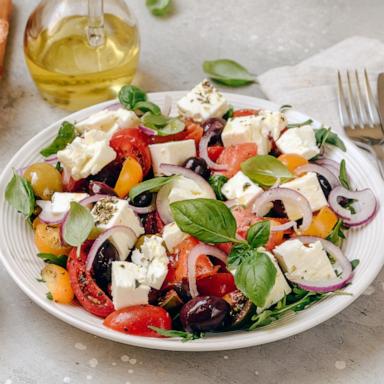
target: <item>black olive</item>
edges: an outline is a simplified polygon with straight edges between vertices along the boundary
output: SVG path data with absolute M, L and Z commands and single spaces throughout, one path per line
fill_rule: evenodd
M 152 193 L 147 191 L 148 192 L 144 192 L 134 198 L 131 202 L 132 205 L 138 207 L 146 207 L 150 205 L 152 201 L 153 197 L 153 195 Z
M 90 177 L 89 179 L 102 182 L 113 188 L 115 185 L 119 176 L 122 167 L 122 163 L 117 161 L 114 161 L 103 168 L 95 175 Z
M 320 185 L 325 196 L 328 200 L 328 197 L 330 193 L 332 190 L 332 188 L 330 184 L 326 178 L 321 175 L 317 175 Z
M 225 295 L 223 298 L 230 306 L 229 319 L 229 323 L 228 325 L 229 329 L 239 329 L 248 322 L 255 311 L 255 307 L 253 303 L 243 295 L 242 291 L 236 290 Z
M 194 157 L 189 157 L 185 162 L 183 166 L 188 169 L 190 169 L 196 173 L 197 174 L 201 176 L 205 179 L 208 180 L 211 174 L 211 173 L 205 160 L 200 158 Z
M 212 331 L 224 326 L 226 320 L 230 309 L 229 304 L 221 298 L 212 296 L 198 296 L 186 303 L 182 308 L 180 312 L 180 320 L 184 330 L 189 332 L 198 331 Z
M 112 262 L 119 259 L 118 251 L 116 249 L 110 241 L 106 240 L 99 249 L 97 253 L 93 262 L 93 276 L 97 284 L 104 292 L 108 294 L 109 292 L 108 288 L 111 283 Z
M 287 217 L 283 203 L 281 200 L 277 200 L 273 202 L 273 207 L 269 215 L 272 217 L 281 218 L 285 218 Z

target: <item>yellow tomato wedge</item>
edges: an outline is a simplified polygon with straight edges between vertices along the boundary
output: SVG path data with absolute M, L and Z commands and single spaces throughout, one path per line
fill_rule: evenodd
M 128 195 L 129 192 L 133 187 L 141 182 L 143 178 L 143 172 L 142 168 L 138 162 L 134 158 L 128 157 L 124 162 L 117 181 L 114 189 L 117 195 L 121 198 L 123 198 Z
M 53 300 L 58 303 L 65 304 L 71 303 L 74 297 L 74 293 L 70 281 L 69 273 L 63 267 L 53 264 L 47 264 L 43 269 L 41 273 L 42 278 L 45 282 Z
M 296 154 L 283 154 L 278 157 L 278 158 L 288 169 L 289 171 L 293 173 L 295 169 L 301 166 L 308 164 L 308 160 L 303 157 L 303 156 Z
M 336 224 L 338 219 L 335 213 L 328 207 L 323 207 L 313 218 L 311 224 L 307 230 L 303 231 L 302 235 L 310 236 L 314 236 L 318 237 L 325 238 L 329 235 Z
M 36 246 L 41 253 L 49 253 L 53 254 L 57 256 L 64 255 L 68 255 L 71 249 L 71 247 L 62 244 L 60 233 L 60 230 L 58 226 L 50 225 L 44 223 L 39 220 L 36 220 L 32 223 L 35 230 L 34 239 Z

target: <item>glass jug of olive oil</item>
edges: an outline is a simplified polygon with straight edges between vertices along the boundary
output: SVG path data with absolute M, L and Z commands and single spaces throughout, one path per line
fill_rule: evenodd
M 139 35 L 134 17 L 123 0 L 42 0 L 30 17 L 26 26 L 24 38 L 24 50 L 26 61 L 32 77 L 43 97 L 51 103 L 68 110 L 74 111 L 102 101 L 114 98 L 123 85 L 131 82 L 136 72 L 139 56 Z

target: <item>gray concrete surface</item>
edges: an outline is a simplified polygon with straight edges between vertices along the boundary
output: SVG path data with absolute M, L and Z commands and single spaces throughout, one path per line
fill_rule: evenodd
M 30 301 L 20 290 L 0 265 L 0 383 L 13 384 L 97 383 L 141 384 L 160 383 L 249 384 L 253 383 L 276 384 L 339 384 L 378 384 L 384 382 L 384 325 L 384 273 L 381 273 L 369 291 L 342 313 L 316 328 L 294 337 L 268 345 L 234 351 L 211 353 L 179 353 L 145 350 L 115 343 L 92 336 L 69 326 L 46 313 Z M 224 57 L 236 59 L 245 65 L 254 73 L 260 73 L 275 66 L 293 64 L 349 36 L 358 34 L 384 40 L 384 3 L 380 0 L 240 0 L 175 0 L 177 7 L 176 14 L 165 20 L 158 20 L 149 15 L 142 0 L 130 0 L 130 4 L 140 22 L 142 41 L 141 69 L 137 81 L 149 91 L 188 89 L 202 78 L 201 64 L 203 60 Z M 7 60 L 7 75 L 0 84 L 0 169 L 16 150 L 36 133 L 66 113 L 48 105 L 39 96 L 26 70 L 22 52 L 22 34 L 27 17 L 37 3 L 36 0 L 15 0 L 15 8 Z M 244 94 L 261 95 L 255 84 L 237 91 Z

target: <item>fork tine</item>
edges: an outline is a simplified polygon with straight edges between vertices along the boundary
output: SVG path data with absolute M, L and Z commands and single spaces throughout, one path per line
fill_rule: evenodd
M 374 125 L 379 123 L 379 117 L 377 109 L 377 107 L 370 85 L 367 71 L 365 68 L 364 71 L 365 86 L 366 96 L 366 102 L 371 125 Z
M 342 127 L 346 127 L 350 126 L 350 123 L 351 119 L 346 104 L 346 99 L 344 93 L 340 70 L 337 72 L 338 80 L 338 101 L 339 115 Z
M 351 71 L 347 70 L 347 80 L 348 90 L 349 110 L 352 124 L 353 128 L 359 128 L 360 126 L 360 122 L 358 122 L 357 114 L 356 111 L 357 111 L 356 102 L 353 92 L 352 87 L 350 72 Z
M 364 100 L 362 95 L 360 81 L 359 77 L 358 72 L 359 71 L 355 70 L 355 74 L 357 99 L 357 114 L 359 119 L 360 125 L 363 129 L 368 122 L 367 111 L 365 103 L 364 105 Z

